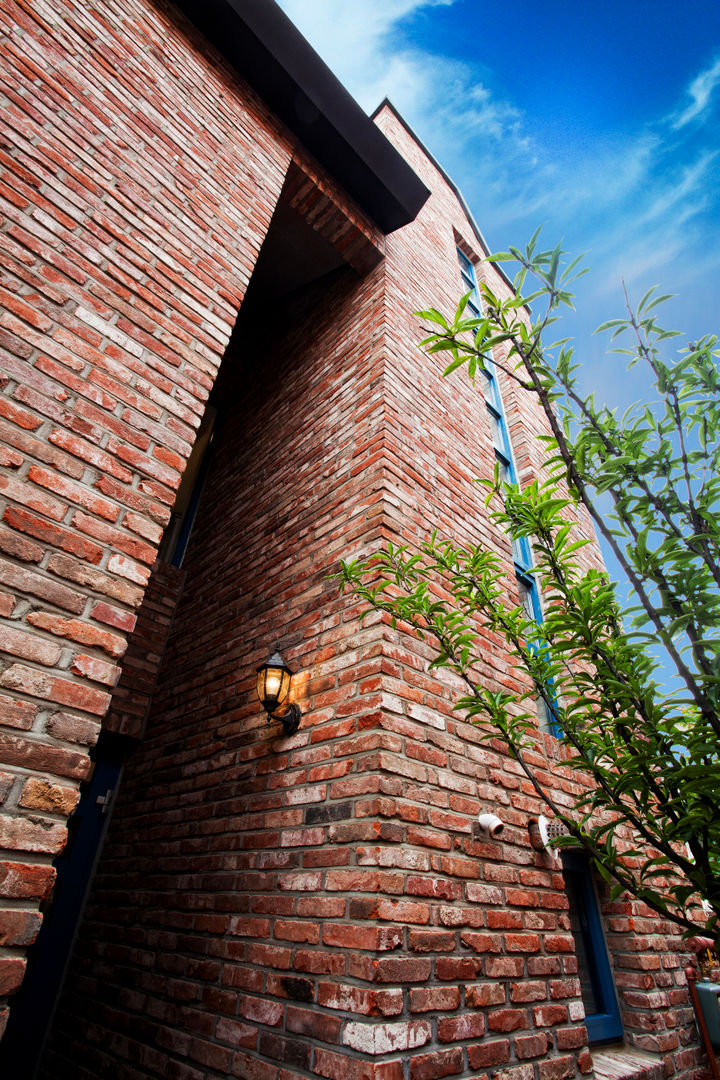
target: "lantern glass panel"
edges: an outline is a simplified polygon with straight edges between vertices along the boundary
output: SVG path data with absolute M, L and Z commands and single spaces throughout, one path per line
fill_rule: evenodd
M 267 710 L 272 711 L 285 700 L 289 693 L 291 680 L 291 672 L 283 665 L 266 663 L 259 669 L 257 679 L 257 691 L 259 699 Z

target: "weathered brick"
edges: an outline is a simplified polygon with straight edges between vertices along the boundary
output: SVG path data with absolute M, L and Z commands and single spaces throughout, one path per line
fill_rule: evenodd
M 127 640 L 123 637 L 77 619 L 69 619 L 43 611 L 28 612 L 27 622 L 38 628 L 85 646 L 96 647 L 101 649 L 114 658 L 120 658 L 126 650 Z
M 0 946 L 28 946 L 34 942 L 42 922 L 42 917 L 38 912 L 18 909 L 1 909 L 0 914 Z
M 454 1049 L 413 1056 L 410 1060 L 410 1080 L 439 1080 L 443 1077 L 455 1075 L 462 1072 L 464 1066 L 463 1055 L 461 1048 Z
M 69 705 L 102 717 L 106 711 L 111 697 L 106 693 L 96 690 L 81 683 L 53 676 L 19 664 L 12 664 L 0 675 L 0 685 L 6 688 L 24 692 L 30 695 L 62 705 Z
M 27 769 L 80 779 L 84 779 L 90 767 L 90 760 L 86 755 L 37 741 L 0 733 L 0 759 L 9 765 L 16 765 Z
M 0 626 L 0 649 L 13 656 L 52 667 L 56 665 L 62 653 L 61 647 L 37 634 L 33 634 L 12 626 Z M 21 685 L 15 689 L 24 689 Z
M 31 728 L 39 710 L 38 705 L 18 699 L 12 698 L 4 694 L 0 694 L 0 719 L 3 725 L 27 730 Z
M 543 1056 L 551 1045 L 552 1041 L 545 1032 L 541 1034 L 523 1036 L 517 1035 L 514 1041 L 516 1056 L 521 1060 L 525 1060 Z
M 575 1059 L 570 1056 L 561 1056 L 538 1063 L 538 1073 L 540 1080 L 565 1080 L 565 1078 L 573 1075 L 575 1071 Z
M 71 813 L 76 805 L 80 794 L 78 790 L 51 783 L 38 778 L 30 778 L 25 782 L 22 792 L 19 805 L 25 808 L 39 810 L 67 815 Z
M 0 558 L 0 579 L 7 587 L 46 601 L 62 609 L 76 613 L 80 613 L 85 606 L 86 599 L 84 595 L 40 574 L 15 565 Z M 48 569 L 53 570 L 49 563 Z
M 0 863 L 0 896 L 16 899 L 44 899 L 49 893 L 55 879 L 55 870 L 51 865 L 28 864 L 7 861 Z
M 508 1032 L 528 1027 L 529 1021 L 528 1012 L 518 1009 L 502 1009 L 491 1012 L 488 1016 L 488 1026 L 490 1030 L 498 1032 Z
M 64 825 L 39 818 L 0 815 L 0 846 L 7 850 L 56 854 L 61 850 L 65 842 L 67 831 Z

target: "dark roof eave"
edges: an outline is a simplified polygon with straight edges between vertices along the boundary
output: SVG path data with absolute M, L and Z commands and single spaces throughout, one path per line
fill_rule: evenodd
M 412 222 L 429 196 L 429 190 L 306 41 L 274 0 L 175 0 L 182 11 L 329 172 L 341 184 L 385 234 Z

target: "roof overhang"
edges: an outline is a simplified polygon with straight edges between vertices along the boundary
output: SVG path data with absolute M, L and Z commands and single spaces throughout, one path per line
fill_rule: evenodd
M 178 7 L 252 87 L 299 140 L 360 205 L 385 234 L 412 222 L 429 196 L 429 190 L 306 41 L 274 0 L 175 0 Z

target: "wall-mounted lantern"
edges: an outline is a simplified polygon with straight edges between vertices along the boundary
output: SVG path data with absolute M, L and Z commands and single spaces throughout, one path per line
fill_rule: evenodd
M 298 728 L 301 717 L 301 711 L 295 703 L 285 703 L 291 687 L 292 672 L 277 648 L 267 661 L 257 668 L 257 693 L 270 721 L 279 720 L 282 724 L 286 734 L 291 736 Z

